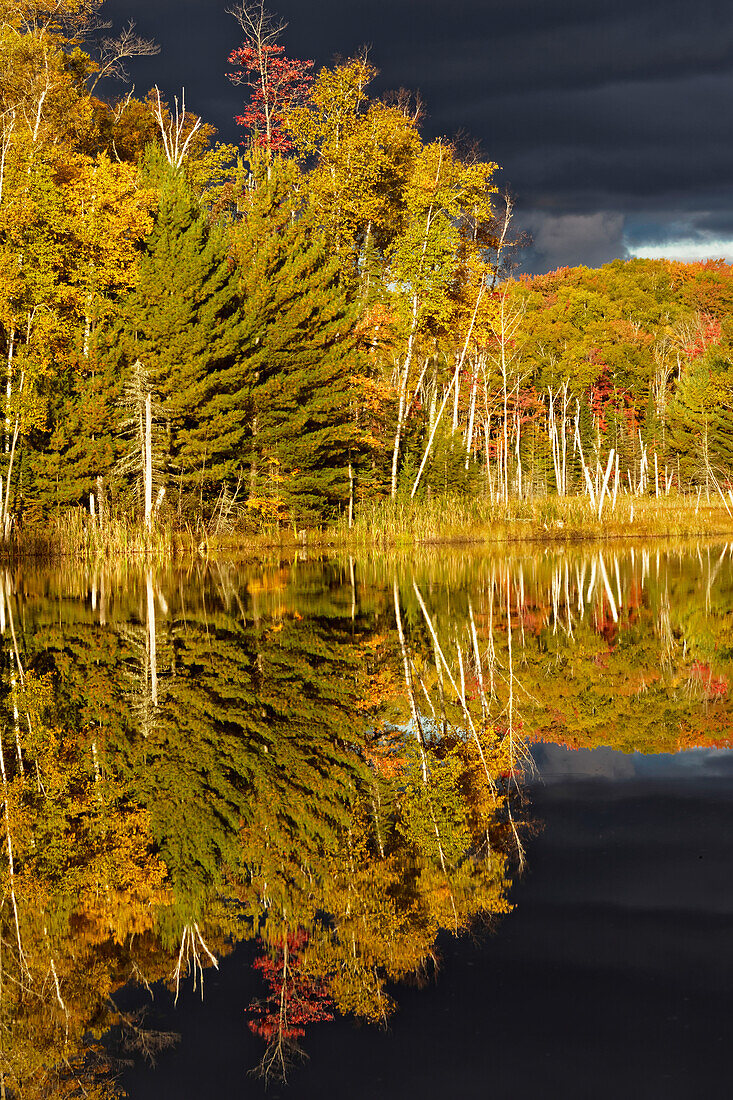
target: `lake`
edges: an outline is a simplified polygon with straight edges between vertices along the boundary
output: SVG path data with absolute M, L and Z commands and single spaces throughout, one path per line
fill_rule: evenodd
M 728 1024 L 733 976 L 730 924 L 733 911 L 733 547 L 720 544 L 587 545 L 490 553 L 444 546 L 363 559 L 299 555 L 297 560 L 46 568 L 29 563 L 1 574 L 3 855 L 0 1060 L 8 1093 L 20 1097 L 270 1097 L 535 1097 L 693 1097 L 726 1093 Z

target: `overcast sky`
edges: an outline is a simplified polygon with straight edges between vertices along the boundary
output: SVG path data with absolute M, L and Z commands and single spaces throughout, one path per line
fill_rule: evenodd
M 733 3 L 725 0 L 422 0 L 272 0 L 271 8 L 289 23 L 282 40 L 290 55 L 329 65 L 335 55 L 350 56 L 367 43 L 372 61 L 381 71 L 377 92 L 402 86 L 419 90 L 429 113 L 423 130 L 428 137 L 466 132 L 480 142 L 483 156 L 502 165 L 500 181 L 517 195 L 517 220 L 532 232 L 535 241 L 522 266 L 536 272 L 579 263 L 591 266 L 633 254 L 691 259 L 723 256 L 733 262 Z M 161 55 L 135 64 L 133 75 L 139 93 L 156 81 L 170 99 L 185 84 L 187 106 L 218 126 L 223 139 L 235 139 L 233 116 L 241 107 L 241 91 L 225 80 L 226 56 L 239 42 L 239 26 L 225 11 L 228 0 L 106 0 L 103 11 L 118 27 L 132 17 L 140 33 L 158 39 Z

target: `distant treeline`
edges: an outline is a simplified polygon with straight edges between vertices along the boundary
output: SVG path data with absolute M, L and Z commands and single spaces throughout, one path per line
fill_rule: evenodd
M 0 5 L 0 353 L 5 377 L 0 524 L 6 540 L 16 524 L 36 525 L 69 508 L 137 516 L 149 526 L 167 520 L 195 525 L 313 524 L 356 514 L 362 502 L 451 491 L 502 499 L 593 490 L 610 468 L 619 486 L 641 494 L 725 481 L 733 463 L 730 345 L 731 266 L 637 260 L 511 280 L 516 247 L 511 202 L 496 195 L 494 165 L 446 140 L 422 140 L 420 103 L 403 91 L 380 99 L 368 94 L 376 71 L 364 55 L 313 73 L 311 62 L 289 59 L 278 41 L 279 26 L 259 5 L 237 7 L 242 43 L 229 57 L 231 79 L 244 87 L 242 148 L 215 142 L 215 129 L 154 89 L 145 97 L 100 97 L 131 56 L 156 51 L 129 28 L 117 37 L 99 37 L 101 0 L 1 0 Z

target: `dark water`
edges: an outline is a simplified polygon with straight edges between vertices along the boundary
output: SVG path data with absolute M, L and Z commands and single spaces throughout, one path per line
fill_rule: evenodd
M 5 837 L 2 977 L 3 1062 L 7 1086 L 18 1096 L 201 1097 L 272 1097 L 604 1096 L 687 1097 L 727 1095 L 727 1044 L 732 978 L 733 741 L 729 684 L 733 662 L 733 571 L 727 546 L 485 556 L 443 553 L 405 560 L 276 562 L 251 566 L 197 564 L 187 569 L 27 571 L 3 578 Z
M 730 931 L 733 908 L 733 754 L 719 750 L 632 759 L 603 749 L 580 751 L 570 767 L 552 751 L 541 754 L 551 779 L 530 789 L 533 815 L 544 827 L 529 843 L 528 869 L 510 892 L 516 908 L 493 936 L 440 937 L 441 969 L 429 988 L 398 990 L 399 1009 L 386 1032 L 354 1027 L 344 1021 L 316 1026 L 308 1041 L 309 1062 L 293 1072 L 287 1089 L 272 1088 L 272 1096 L 397 1097 L 485 1096 L 490 1088 L 508 1096 L 614 1097 L 623 1094 L 663 1098 L 727 1095 L 733 954 Z M 251 952 L 241 947 L 211 986 L 205 1006 L 189 995 L 175 1022 L 183 1035 L 180 1052 L 162 1061 L 157 1073 L 133 1072 L 124 1081 L 134 1097 L 197 1096 L 210 1087 L 218 1096 L 259 1095 L 258 1085 L 243 1075 L 259 1053 L 241 1024 L 241 1006 L 251 990 Z

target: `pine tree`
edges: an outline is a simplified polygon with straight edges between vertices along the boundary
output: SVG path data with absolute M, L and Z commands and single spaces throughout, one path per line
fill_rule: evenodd
M 714 448 L 718 462 L 728 476 L 733 475 L 733 364 L 723 359 L 716 359 L 716 365 L 719 371 L 718 398 L 713 411 L 712 422 L 712 427 L 714 435 Z
M 236 232 L 235 245 L 241 278 L 240 289 L 247 320 L 247 344 L 258 353 L 250 361 L 258 377 L 253 394 L 252 487 L 256 495 L 275 492 L 282 497 L 296 523 L 331 516 L 347 504 L 349 457 L 358 440 L 350 409 L 353 377 L 359 364 L 354 330 L 357 310 L 340 282 L 338 262 L 329 252 L 323 231 L 296 191 L 296 173 L 292 166 L 282 162 L 271 165 L 270 176 L 249 194 L 249 207 Z M 221 383 L 206 412 L 213 432 L 232 419 L 236 400 Z
M 659 415 L 653 393 L 650 389 L 644 420 L 644 425 L 642 435 L 643 440 L 650 454 L 657 453 L 661 455 L 665 453 L 665 429 L 666 425 Z
M 682 479 L 706 480 L 711 466 L 718 472 L 729 469 L 733 461 L 733 418 L 731 414 L 729 397 L 730 387 L 725 385 L 730 366 L 718 356 L 709 354 L 693 361 L 683 375 L 668 408 L 669 441 L 671 450 L 679 456 Z
M 169 174 L 162 191 L 156 222 L 140 264 L 139 282 L 125 303 L 119 333 L 125 370 L 129 371 L 139 359 L 151 380 L 153 399 L 159 401 L 167 428 L 170 466 L 176 485 L 203 495 L 207 486 L 235 472 L 247 423 L 248 376 L 238 369 L 242 347 L 243 326 L 234 268 L 229 255 L 227 227 L 222 221 L 211 223 L 180 174 Z M 212 431 L 212 423 L 202 413 L 223 376 L 237 378 L 228 431 Z
M 106 483 L 123 449 L 118 430 L 117 406 L 121 392 L 120 380 L 113 364 L 105 360 L 97 361 L 93 351 L 94 370 L 89 373 L 89 362 L 80 363 L 77 376 L 69 381 L 62 392 L 56 394 L 49 412 L 49 429 L 43 433 L 37 432 L 32 435 L 28 455 L 31 491 L 29 495 L 31 516 L 43 508 L 53 507 L 88 506 L 90 493 L 97 493 L 97 479 L 101 477 Z

